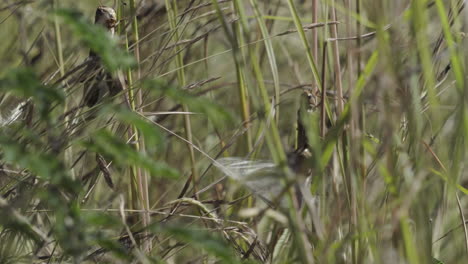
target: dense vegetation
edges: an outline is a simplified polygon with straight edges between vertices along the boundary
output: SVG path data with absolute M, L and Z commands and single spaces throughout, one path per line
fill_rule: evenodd
M 468 176 L 464 169 L 468 145 L 468 88 L 464 72 L 468 61 L 466 32 L 468 17 L 463 0 L 171 0 L 111 1 L 5 0 L 0 5 L 0 263 L 402 263 L 465 263 L 468 258 L 468 231 L 464 224 L 468 203 Z M 98 5 L 113 6 L 117 12 L 114 35 L 93 21 Z M 84 90 L 101 89 L 101 84 L 123 87 L 114 93 L 110 88 L 93 103 L 84 103 Z M 90 49 L 98 60 L 89 60 Z

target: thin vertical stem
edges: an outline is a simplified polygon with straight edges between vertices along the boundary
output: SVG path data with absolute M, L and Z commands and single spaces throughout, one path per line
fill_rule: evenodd
M 277 104 L 275 114 L 277 124 L 279 121 L 279 116 L 280 112 L 279 108 L 280 96 L 280 91 L 279 76 L 274 49 L 269 34 L 265 21 L 263 19 L 258 6 L 257 1 L 253 0 L 249 0 L 253 9 L 264 40 L 264 43 L 268 58 L 270 66 L 273 79 L 275 95 L 275 103 Z
M 65 72 L 65 67 L 63 57 L 63 51 L 61 33 L 59 21 L 57 15 L 54 18 L 54 25 L 56 45 L 56 49 L 59 67 L 60 76 L 64 78 Z M 71 165 L 73 162 L 73 149 L 71 145 L 70 147 L 65 150 L 65 161 L 67 165 Z M 69 105 L 67 100 L 65 100 L 64 109 L 63 108 L 64 114 L 68 112 Z M 75 171 L 73 167 L 74 166 L 70 166 L 70 172 L 73 179 L 75 178 Z M 53 5 L 54 9 L 58 9 L 59 5 L 58 0 L 54 0 Z M 65 115 L 65 123 L 68 124 L 70 120 L 69 115 Z
M 184 115 L 184 121 L 185 135 L 188 141 L 187 146 L 189 150 L 189 153 L 191 165 L 192 180 L 194 189 L 194 193 L 197 193 L 197 188 L 196 184 L 198 181 L 198 174 L 196 168 L 196 163 L 193 145 L 192 144 L 193 138 L 191 124 L 190 115 Z M 177 17 L 177 1 L 175 0 L 171 2 L 170 0 L 165 0 L 166 8 L 167 10 L 170 28 L 174 33 L 176 43 L 180 37 L 178 32 L 176 19 Z M 184 68 L 183 55 L 181 52 L 176 51 L 177 55 L 176 56 L 177 76 L 178 82 L 180 87 L 184 87 L 186 84 L 185 72 Z M 188 106 L 184 105 L 182 111 L 189 112 Z
M 58 18 L 59 17 L 55 16 L 54 21 L 54 26 L 56 37 L 56 46 L 58 61 L 59 65 L 59 69 L 61 77 L 63 77 L 65 74 L 64 62 L 63 57 L 63 51 L 61 37 L 60 26 L 58 22 Z M 54 8 L 56 9 L 59 7 L 58 2 L 58 0 L 54 0 Z
M 145 206 L 146 202 L 145 195 L 144 186 L 142 178 L 141 171 L 137 166 L 131 166 L 130 171 L 130 180 L 131 208 L 136 209 L 143 208 L 145 212 L 147 209 Z M 129 104 L 132 111 L 135 111 L 136 107 L 136 100 L 134 92 L 134 87 L 132 71 L 131 69 L 126 70 L 127 85 L 127 89 Z M 136 151 L 140 151 L 140 139 L 138 131 L 135 126 L 131 126 L 131 127 L 128 131 L 127 139 L 132 139 L 132 141 L 136 142 L 135 147 Z M 129 49 L 129 41 L 127 32 L 123 32 L 125 28 L 121 27 L 118 31 L 125 34 L 125 45 L 128 52 Z M 141 219 L 144 227 L 148 224 L 148 220 L 144 211 L 141 215 Z M 119 7 L 119 14 L 123 17 L 125 17 L 125 7 Z
M 322 59 L 323 57 L 322 66 L 322 73 L 321 80 L 322 78 L 321 97 L 321 105 L 320 103 L 321 108 L 320 112 L 321 120 L 320 131 L 320 135 L 322 139 L 325 137 L 326 129 L 326 63 L 327 59 L 326 58 L 327 46 L 328 42 L 324 42 L 323 48 Z
M 239 23 L 234 23 L 233 27 L 234 29 L 233 35 L 231 39 L 231 45 L 233 46 L 232 53 L 236 71 L 236 75 L 238 82 L 238 88 L 241 106 L 241 114 L 244 128 L 246 129 L 246 134 L 245 143 L 248 154 L 252 151 L 252 139 L 251 130 L 249 129 L 251 125 L 249 120 L 250 118 L 250 108 L 248 94 L 248 90 L 247 83 L 245 77 L 245 67 L 240 58 L 245 57 L 240 48 L 239 50 L 239 46 L 245 46 L 247 41 L 243 33 L 245 33 L 243 29 L 244 25 L 239 25 Z M 243 3 L 238 1 L 234 1 L 234 8 L 236 12 L 241 19 L 241 23 L 243 23 L 242 17 L 245 17 Z M 224 29 L 227 35 L 229 34 L 227 26 Z M 219 6 L 216 6 L 216 9 L 219 10 Z
M 140 168 L 137 168 L 136 174 L 137 172 L 138 185 L 140 189 L 140 194 L 142 197 L 141 203 L 141 207 L 145 210 L 142 217 L 143 221 L 143 227 L 146 227 L 150 222 L 150 216 L 148 211 L 150 208 L 149 194 L 148 181 L 148 173 Z M 130 0 L 130 13 L 132 17 L 132 30 L 134 45 L 134 52 L 137 64 L 137 68 L 136 79 L 139 80 L 141 75 L 140 70 L 139 36 L 138 23 L 136 13 L 136 4 L 135 0 Z M 138 151 L 145 152 L 144 138 L 139 136 L 138 130 L 134 127 L 133 129 L 135 134 L 136 147 Z M 133 109 L 135 112 L 137 108 L 143 111 L 143 109 L 139 107 L 142 103 L 142 92 L 139 88 L 136 93 L 136 98 L 132 98 L 133 104 Z M 149 251 L 151 248 L 150 240 L 145 240 L 145 250 Z
M 335 82 L 335 84 L 337 92 L 338 99 L 337 104 L 337 115 L 339 116 L 343 110 L 344 107 L 342 99 L 343 99 L 343 93 L 341 73 L 341 65 L 339 55 L 339 50 L 338 41 L 334 40 L 332 44 L 334 64 Z M 330 27 L 331 38 L 336 39 L 338 38 L 337 30 L 337 26 L 338 25 L 334 24 Z M 331 20 L 333 21 L 337 21 L 336 12 L 334 5 L 335 4 L 335 0 L 332 1 L 333 4 L 331 10 L 330 8 L 331 14 Z
M 318 60 L 318 29 L 312 29 L 312 43 L 311 47 L 312 55 L 317 62 Z M 318 23 L 318 0 L 312 0 L 312 24 Z

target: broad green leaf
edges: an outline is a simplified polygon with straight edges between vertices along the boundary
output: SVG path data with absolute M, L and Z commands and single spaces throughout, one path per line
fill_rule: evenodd
M 53 87 L 43 85 L 34 72 L 27 68 L 19 68 L 9 71 L 0 81 L 0 90 L 13 93 L 15 95 L 27 99 L 32 98 L 40 113 L 43 118 L 49 115 L 50 109 L 54 102 L 61 102 L 64 100 L 64 96 L 63 92 Z
M 114 114 L 117 119 L 129 125 L 134 126 L 140 131 L 144 138 L 146 147 L 146 151 L 152 154 L 157 152 L 161 152 L 164 148 L 164 136 L 161 131 L 158 127 L 150 123 L 146 120 L 140 115 L 124 107 L 113 106 L 109 106 L 103 108 L 101 112 L 106 113 L 110 113 Z
M 149 227 L 149 230 L 156 233 L 164 233 L 172 236 L 181 241 L 188 243 L 192 246 L 196 248 L 202 249 L 206 251 L 210 254 L 219 258 L 224 263 L 240 263 L 230 247 L 222 238 L 212 232 L 181 227 L 157 225 L 152 225 L 154 226 Z
M 161 80 L 149 80 L 142 85 L 147 89 L 153 92 L 158 94 L 167 96 L 173 100 L 179 103 L 186 105 L 193 111 L 205 114 L 214 124 L 220 126 L 227 123 L 231 122 L 233 119 L 230 113 L 220 105 L 215 103 L 208 99 L 203 97 L 198 97 L 190 94 L 185 91 L 169 85 L 165 81 Z
M 108 130 L 100 130 L 93 135 L 92 142 L 87 142 L 83 143 L 85 146 L 94 151 L 110 157 L 113 161 L 119 165 L 134 166 L 136 165 L 145 169 L 153 176 L 165 178 L 173 178 L 179 176 L 176 170 L 170 167 L 164 162 L 151 159 L 148 155 L 137 151 L 129 145 L 113 135 Z
M 99 55 L 105 67 L 112 72 L 122 67 L 122 69 L 132 67 L 135 63 L 135 59 L 122 49 L 119 48 L 116 38 L 112 37 L 110 33 L 100 26 L 91 23 L 85 19 L 83 15 L 75 10 L 65 9 L 59 9 L 56 13 L 73 32 L 75 36 L 79 38 L 84 44 L 97 54 Z

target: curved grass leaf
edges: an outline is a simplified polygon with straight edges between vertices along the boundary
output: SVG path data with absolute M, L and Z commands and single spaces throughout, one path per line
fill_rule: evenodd
M 172 226 L 153 225 L 149 227 L 149 230 L 158 234 L 163 233 L 170 235 L 181 241 L 188 243 L 193 247 L 205 250 L 209 254 L 219 258 L 222 263 L 240 263 L 230 247 L 221 237 L 215 235 L 211 232 L 180 227 Z
M 87 142 L 83 143 L 85 146 L 94 151 L 100 153 L 109 157 L 119 165 L 132 166 L 138 166 L 148 170 L 152 176 L 155 176 L 165 178 L 174 178 L 178 176 L 178 174 L 176 170 L 170 167 L 165 163 L 161 161 L 156 161 L 150 158 L 149 156 L 137 151 L 129 145 L 123 142 L 108 131 L 106 130 L 97 131 L 92 138 L 92 142 Z
M 115 114 L 116 118 L 126 124 L 136 127 L 144 138 L 146 147 L 145 151 L 151 154 L 163 151 L 164 149 L 164 137 L 160 129 L 147 121 L 141 116 L 135 112 L 129 110 L 128 108 L 115 106 L 110 106 L 108 107 L 104 107 L 101 112 L 104 113 L 110 113 Z
M 68 192 L 73 193 L 77 193 L 80 185 L 76 184 L 75 183 L 68 174 L 62 163 L 52 154 L 43 151 L 40 146 L 35 146 L 32 144 L 26 144 L 13 140 L 11 136 L 6 135 L 6 133 L 0 133 L 0 144 L 2 152 L 2 160 L 17 166 L 22 169 L 27 169 L 27 170 L 43 179 L 50 181 L 50 183 L 59 186 Z
M 187 105 L 191 110 L 195 112 L 199 112 L 205 114 L 215 125 L 220 126 L 228 123 L 232 121 L 233 119 L 230 113 L 224 108 L 222 106 L 215 103 L 206 98 L 201 97 L 197 97 L 188 93 L 187 92 L 172 86 L 162 80 L 149 80 L 144 82 L 143 86 L 149 90 L 157 94 L 167 96 L 173 100 L 184 105 Z
M 11 92 L 17 96 L 27 99 L 32 98 L 40 113 L 43 118 L 49 115 L 50 109 L 54 102 L 63 102 L 64 98 L 63 92 L 53 87 L 43 85 L 36 75 L 31 69 L 25 68 L 19 68 L 9 71 L 0 81 L 0 90 Z
M 65 23 L 81 41 L 93 51 L 98 54 L 107 70 L 112 72 L 120 68 L 124 69 L 131 67 L 135 64 L 135 59 L 122 49 L 119 48 L 116 39 L 111 36 L 110 33 L 100 26 L 91 23 L 85 19 L 83 15 L 75 10 L 67 9 L 61 9 L 56 11 L 57 15 L 62 18 Z

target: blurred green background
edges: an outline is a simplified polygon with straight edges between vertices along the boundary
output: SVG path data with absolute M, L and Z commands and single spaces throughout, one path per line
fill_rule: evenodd
M 0 9 L 0 263 L 442 263 L 464 263 L 468 253 L 468 232 L 464 229 L 468 180 L 464 169 L 467 148 L 465 137 L 468 133 L 466 78 L 466 12 L 463 0 L 392 0 L 239 0 L 29 1 L 2 1 Z M 101 4 L 115 8 L 118 22 L 113 36 L 94 22 L 96 10 Z M 82 103 L 85 89 L 101 89 L 99 100 L 93 107 Z M 124 88 L 118 94 L 108 94 L 116 84 Z M 96 60 L 89 59 L 90 49 L 98 55 Z

